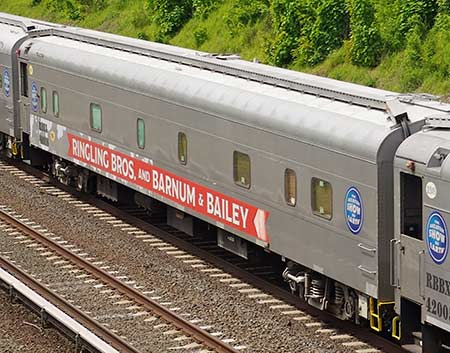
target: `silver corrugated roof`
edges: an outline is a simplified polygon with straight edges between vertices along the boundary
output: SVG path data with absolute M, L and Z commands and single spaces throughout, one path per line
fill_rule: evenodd
M 33 40 L 33 46 L 29 54 L 32 60 L 51 67 L 73 72 L 79 75 L 154 97 L 169 101 L 175 101 L 191 108 L 201 110 L 243 124 L 354 156 L 375 162 L 380 145 L 390 133 L 395 122 L 387 111 L 372 109 L 340 101 L 277 87 L 198 68 L 64 38 L 51 36 Z M 363 95 L 382 100 L 391 100 L 399 95 L 394 93 L 271 67 L 234 60 L 227 65 L 248 66 L 274 76 L 285 76 L 292 80 L 301 80 L 357 95 Z M 400 103 L 401 107 L 407 112 L 412 122 L 423 120 L 434 111 L 430 108 L 409 104 Z M 160 49 L 168 48 L 179 55 L 198 55 L 193 51 L 129 39 L 135 45 L 156 46 Z M 83 30 L 75 30 L 86 32 L 101 38 L 120 38 L 124 42 L 127 38 Z

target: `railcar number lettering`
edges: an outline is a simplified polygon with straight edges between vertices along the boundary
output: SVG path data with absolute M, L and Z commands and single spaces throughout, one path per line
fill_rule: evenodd
M 447 304 L 444 304 L 436 300 L 431 298 L 427 298 L 426 305 L 426 311 L 437 317 L 446 321 L 450 320 L 449 319 L 449 308 Z

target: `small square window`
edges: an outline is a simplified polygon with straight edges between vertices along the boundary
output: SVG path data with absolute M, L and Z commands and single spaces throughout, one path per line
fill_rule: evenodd
M 91 129 L 100 132 L 102 131 L 102 110 L 100 105 L 93 103 L 91 103 L 90 108 L 90 119 Z
M 137 120 L 137 143 L 139 148 L 144 149 L 145 145 L 145 122 L 143 119 L 139 118 Z
M 246 154 L 234 150 L 233 157 L 233 166 L 234 182 L 238 185 L 246 188 L 250 188 L 251 184 L 251 166 L 250 157 Z
M 187 145 L 188 143 L 187 138 L 185 133 L 181 132 L 179 132 L 178 137 L 178 157 L 180 162 L 184 165 L 186 165 L 187 161 L 187 150 L 188 146 Z
M 326 219 L 331 220 L 332 216 L 332 187 L 330 183 L 326 181 L 316 178 L 312 178 L 312 196 L 311 200 L 313 213 L 318 216 Z
M 47 111 L 47 92 L 45 88 L 43 87 L 41 87 L 40 92 L 40 96 L 41 112 L 45 114 Z
M 288 205 L 293 207 L 296 205 L 297 197 L 297 180 L 295 171 L 291 169 L 286 169 L 285 172 L 285 199 Z

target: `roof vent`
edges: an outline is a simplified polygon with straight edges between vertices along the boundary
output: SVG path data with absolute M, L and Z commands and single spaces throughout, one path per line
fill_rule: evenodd
M 424 128 L 450 128 L 450 114 L 441 114 L 432 116 L 426 118 Z
M 440 168 L 442 165 L 444 161 L 450 152 L 449 150 L 441 148 L 438 148 L 433 154 L 427 164 L 427 168 Z

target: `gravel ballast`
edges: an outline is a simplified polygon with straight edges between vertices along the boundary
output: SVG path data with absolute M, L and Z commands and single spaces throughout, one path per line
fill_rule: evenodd
M 42 329 L 36 316 L 19 304 L 12 304 L 6 294 L 0 290 L 0 353 L 73 353 L 74 349 L 74 344 L 69 341 L 54 330 L 52 329 Z
M 321 327 L 314 326 L 308 327 L 286 315 L 281 315 L 280 310 L 271 310 L 267 304 L 257 304 L 256 300 L 224 283 L 170 255 L 114 226 L 62 199 L 51 195 L 39 188 L 4 171 L 0 171 L 0 203 L 7 205 L 19 213 L 45 227 L 58 236 L 74 245 L 97 260 L 104 261 L 118 271 L 118 275 L 123 275 L 145 289 L 154 291 L 161 302 L 166 302 L 184 312 L 190 314 L 189 318 L 199 320 L 199 325 L 212 326 L 211 331 L 222 333 L 221 338 L 234 338 L 236 345 L 245 346 L 244 352 L 304 352 L 319 353 L 352 352 L 356 351 L 344 346 L 337 340 L 330 340 L 330 336 L 316 331 Z

